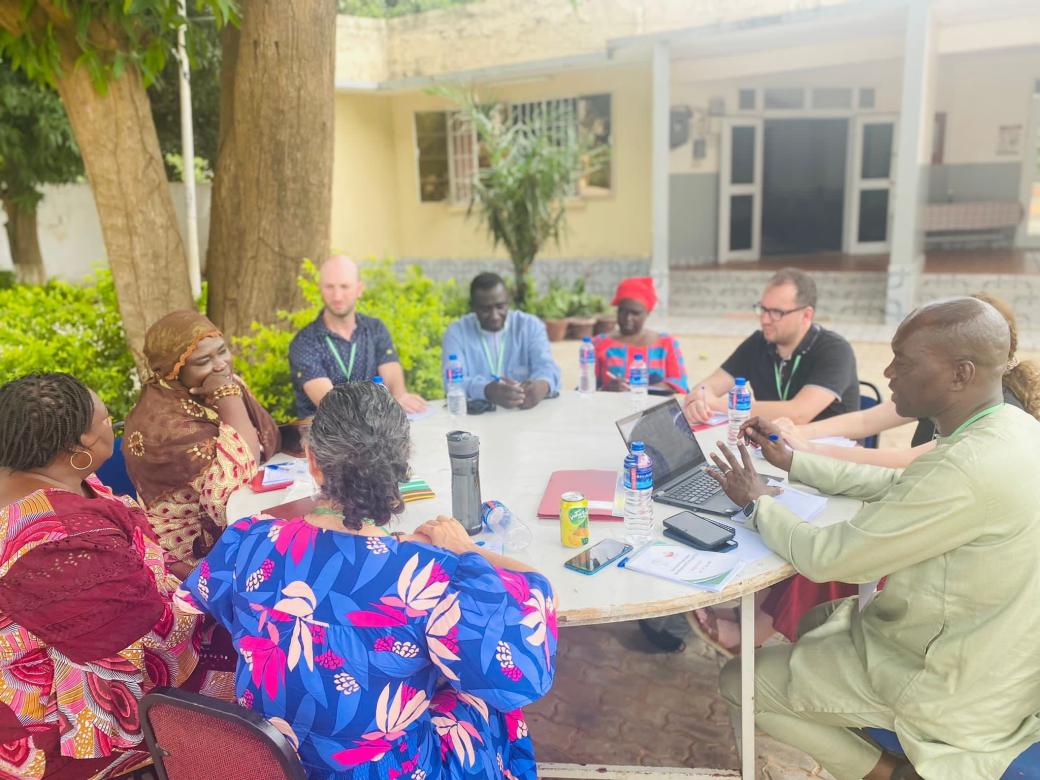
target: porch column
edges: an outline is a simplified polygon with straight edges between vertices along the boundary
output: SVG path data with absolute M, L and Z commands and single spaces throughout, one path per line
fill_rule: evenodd
M 652 139 L 651 178 L 652 223 L 651 272 L 658 293 L 660 314 L 667 315 L 669 307 L 669 167 L 670 79 L 671 60 L 669 44 L 665 40 L 654 43 L 652 58 L 652 120 L 651 125 Z
M 903 63 L 902 95 L 896 143 L 897 157 L 885 315 L 887 324 L 897 324 L 914 308 L 917 289 L 924 262 L 924 239 L 920 217 L 928 196 L 927 167 L 930 163 L 936 70 L 935 63 L 935 37 L 930 0 L 911 0 L 908 6 Z

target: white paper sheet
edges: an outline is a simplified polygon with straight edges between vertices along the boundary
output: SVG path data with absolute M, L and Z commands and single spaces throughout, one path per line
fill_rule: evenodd
M 812 442 L 816 444 L 827 445 L 848 448 L 857 447 L 857 441 L 841 436 L 832 436 L 813 439 Z
M 806 521 L 811 521 L 821 513 L 826 506 L 828 500 L 824 497 L 812 494 L 790 487 L 787 483 L 773 479 L 769 479 L 768 484 L 772 486 L 778 486 L 783 488 L 784 492 L 778 496 L 772 498 Z

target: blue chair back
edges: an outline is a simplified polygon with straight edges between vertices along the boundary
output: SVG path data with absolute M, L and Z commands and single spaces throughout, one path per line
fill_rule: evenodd
M 1011 764 L 999 780 L 1040 780 L 1040 743 L 1035 743 L 1020 754 Z M 879 747 L 888 752 L 900 755 L 905 754 L 897 736 L 894 732 L 878 728 L 869 727 L 864 729 L 868 736 L 877 743 Z
M 864 380 L 860 380 L 860 410 L 864 410 L 880 404 L 882 400 L 882 396 L 878 387 L 872 383 Z M 862 441 L 863 447 L 877 449 L 879 442 L 879 438 L 877 434 L 866 438 Z
M 97 470 L 96 474 L 99 479 L 117 495 L 127 495 L 136 500 L 137 496 L 135 488 L 128 475 L 122 449 L 122 436 L 116 436 L 112 457 Z

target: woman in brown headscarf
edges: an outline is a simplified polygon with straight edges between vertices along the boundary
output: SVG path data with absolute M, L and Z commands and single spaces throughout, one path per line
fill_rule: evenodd
M 126 420 L 123 447 L 128 472 L 168 559 L 170 571 L 183 578 L 210 549 L 227 523 L 225 504 L 233 491 L 253 478 L 261 463 L 279 450 L 278 427 L 232 369 L 230 352 L 221 331 L 203 315 L 193 311 L 176 311 L 156 322 L 145 335 L 144 353 L 153 374 L 144 386 L 140 399 Z

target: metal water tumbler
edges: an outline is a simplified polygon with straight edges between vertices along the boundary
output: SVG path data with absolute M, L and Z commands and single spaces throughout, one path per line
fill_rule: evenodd
M 477 535 L 482 529 L 482 518 L 479 473 L 479 437 L 469 432 L 455 430 L 447 434 L 448 449 L 452 475 L 452 514 L 463 526 L 469 535 Z

